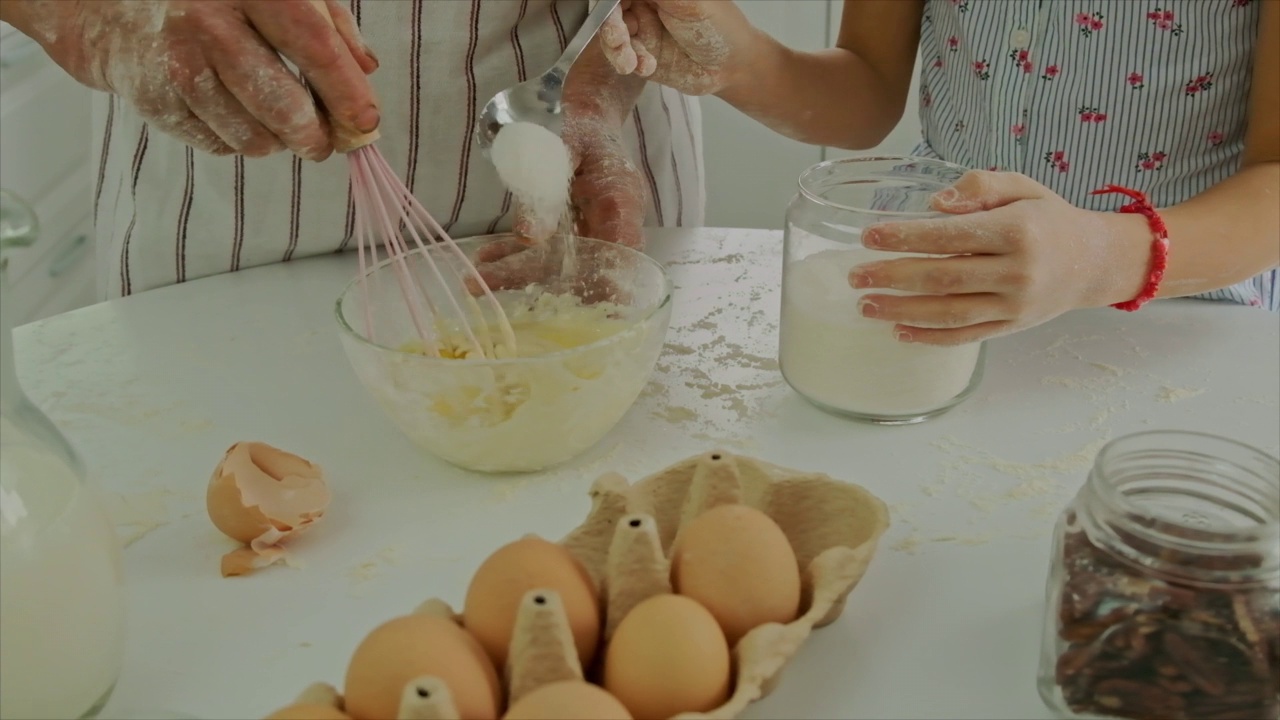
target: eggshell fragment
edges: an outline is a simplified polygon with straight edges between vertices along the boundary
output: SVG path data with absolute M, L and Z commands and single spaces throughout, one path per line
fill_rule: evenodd
M 310 527 L 322 518 L 330 500 L 330 493 L 320 467 L 300 457 L 260 442 L 241 442 L 231 446 L 215 469 L 208 486 L 206 499 L 209 518 L 221 532 L 246 546 L 230 552 L 222 559 L 222 576 L 241 575 L 288 558 L 282 543 Z
M 695 599 L 715 616 L 732 647 L 750 630 L 769 622 L 786 624 L 796 619 L 801 603 L 801 572 L 795 554 L 783 530 L 764 512 L 743 504 L 725 504 L 704 511 L 681 529 L 672 552 L 671 579 L 677 593 Z
M 583 681 L 570 681 L 546 684 L 526 695 L 512 705 L 504 716 L 502 720 L 632 720 L 632 716 L 621 702 L 603 689 Z
M 468 587 L 463 610 L 464 626 L 480 641 L 498 668 L 505 668 L 521 602 L 530 590 L 554 590 L 561 599 L 582 667 L 589 667 L 596 653 L 601 627 L 600 599 L 591 577 L 578 559 L 564 547 L 535 536 L 530 535 L 501 547 L 481 564 Z
M 606 651 L 603 684 L 637 719 L 667 719 L 684 712 L 708 712 L 720 706 L 729 696 L 731 681 L 730 651 L 724 635 L 712 614 L 692 599 L 677 595 L 655 595 L 635 606 L 620 623 Z
M 462 720 L 492 720 L 501 710 L 501 687 L 496 670 L 484 650 L 472 636 L 451 620 L 431 614 L 417 613 L 390 620 L 375 628 L 358 646 L 349 663 L 344 686 L 345 710 L 357 720 L 386 720 L 397 718 L 407 686 L 428 677 L 437 679 L 445 684 Z

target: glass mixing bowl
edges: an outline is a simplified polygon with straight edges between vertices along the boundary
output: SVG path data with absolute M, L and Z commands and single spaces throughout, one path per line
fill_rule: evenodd
M 492 359 L 433 358 L 420 352 L 419 335 L 390 261 L 383 261 L 352 281 L 337 301 L 336 315 L 345 352 L 359 380 L 405 435 L 428 452 L 464 469 L 492 473 L 537 471 L 568 461 L 592 447 L 625 415 L 649 379 L 665 340 L 671 313 L 671 282 L 663 266 L 637 250 L 593 239 L 555 237 L 539 247 L 523 248 L 509 235 L 491 235 L 457 241 L 464 255 L 484 272 L 517 331 L 519 357 Z M 406 258 L 411 272 L 436 308 L 450 308 L 448 294 L 487 320 L 472 324 L 498 337 L 485 299 L 471 305 L 459 276 L 444 266 L 460 267 L 459 259 L 439 244 L 426 249 L 442 269 L 443 285 L 418 248 Z M 522 356 L 536 345 L 537 355 Z

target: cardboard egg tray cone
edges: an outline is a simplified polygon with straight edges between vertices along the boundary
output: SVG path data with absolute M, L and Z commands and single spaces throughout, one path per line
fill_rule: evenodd
M 721 720 L 737 717 L 750 703 L 767 695 L 776 685 L 784 668 L 813 630 L 835 621 L 844 609 L 846 598 L 863 576 L 890 521 L 886 504 L 862 487 L 819 474 L 786 469 L 753 458 L 717 451 L 687 459 L 633 484 L 615 472 L 599 477 L 590 489 L 593 505 L 587 519 L 560 542 L 582 562 L 601 591 L 605 614 L 605 642 L 629 610 L 653 595 L 672 592 L 668 554 L 682 527 L 703 511 L 722 504 L 744 504 L 765 512 L 781 527 L 796 555 L 802 576 L 801 615 L 788 624 L 768 623 L 751 630 L 733 649 L 735 673 L 732 695 L 723 705 L 706 713 L 683 713 L 675 718 Z M 508 705 L 545 683 L 585 677 L 559 595 L 549 590 L 531 590 L 522 599 L 503 682 Z M 435 678 L 420 678 L 406 687 L 398 720 L 452 720 L 459 718 L 446 689 Z M 341 707 L 341 699 L 330 685 L 316 684 L 298 699 Z M 461 624 L 461 618 L 442 600 L 430 599 L 415 610 L 448 617 Z

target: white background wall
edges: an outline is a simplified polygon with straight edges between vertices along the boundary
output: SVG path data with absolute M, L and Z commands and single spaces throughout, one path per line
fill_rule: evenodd
M 913 85 L 902 122 L 878 148 L 857 153 L 831 148 L 804 145 L 779 136 L 716 98 L 704 98 L 702 102 L 708 201 L 706 224 L 710 226 L 781 228 L 786 206 L 794 194 L 797 175 L 810 166 L 825 159 L 875 153 L 909 153 L 919 141 L 917 73 L 913 73 Z M 815 50 L 832 46 L 836 40 L 843 0 L 738 0 L 739 5 L 753 23 L 792 48 Z

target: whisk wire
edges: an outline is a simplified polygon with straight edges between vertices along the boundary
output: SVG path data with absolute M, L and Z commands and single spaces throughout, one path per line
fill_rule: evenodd
M 390 267 L 395 274 L 402 295 L 408 307 L 411 321 L 427 352 L 438 356 L 438 345 L 432 325 L 424 321 L 422 314 L 424 310 L 434 317 L 436 313 L 430 299 L 423 288 L 415 282 L 405 256 L 403 244 L 397 233 L 384 233 L 383 241 L 386 247 Z M 377 163 L 371 163 L 368 153 L 372 146 L 367 146 L 349 155 L 353 179 L 362 192 L 363 202 L 357 202 L 357 215 L 363 205 L 373 218 L 380 219 L 382 228 L 392 227 L 389 214 L 384 201 L 384 193 L 380 192 L 370 168 Z M 376 247 L 375 238 L 367 238 L 372 248 Z M 376 260 L 376 248 L 373 253 Z
M 432 237 L 424 224 L 414 222 L 415 218 L 408 212 L 409 206 L 403 201 L 395 205 L 400 219 L 416 245 L 420 255 L 424 257 L 435 279 L 444 287 L 448 287 L 447 281 L 423 240 L 422 236 Z M 456 316 L 462 318 L 461 329 L 470 343 L 473 351 L 482 356 L 491 356 L 495 353 L 491 342 L 487 349 L 476 336 L 471 323 L 466 322 L 466 315 L 453 293 L 446 292 L 445 295 Z M 398 194 L 402 201 L 405 196 L 412 197 L 407 191 L 403 194 L 398 192 L 397 187 L 400 183 L 390 172 L 390 168 L 383 163 L 372 163 L 370 169 L 376 182 L 381 181 L 382 187 L 390 199 L 395 199 Z M 396 238 L 397 248 L 403 253 L 408 253 L 408 247 L 401 236 Z M 446 263 L 454 276 L 459 282 L 459 286 L 465 290 L 465 286 L 460 275 L 450 263 Z M 486 325 L 481 317 L 476 317 L 477 323 L 482 329 Z M 444 243 L 445 246 L 452 245 L 452 240 Z M 420 236 L 419 227 L 423 231 Z
M 473 289 L 481 291 L 501 334 L 503 350 L 512 356 L 516 355 L 516 339 L 506 313 L 489 286 L 468 257 L 394 173 L 378 149 L 371 143 L 348 153 L 352 197 L 355 208 L 355 232 L 358 248 L 361 291 L 364 297 L 364 319 L 367 337 L 377 343 L 367 277 L 372 274 L 376 293 L 380 284 L 378 269 L 385 264 L 395 278 L 414 328 L 423 344 L 425 353 L 437 357 L 455 341 L 448 336 L 459 332 L 469 344 L 468 351 L 482 357 L 497 357 L 499 350 Z M 410 266 L 408 258 L 412 254 L 406 234 L 429 269 L 430 277 L 443 291 L 444 299 L 434 298 Z M 450 283 L 433 253 L 440 245 L 447 256 L 441 259 L 455 283 Z M 388 259 L 380 263 L 377 246 L 381 240 Z M 458 291 L 464 295 L 465 301 L 459 302 Z
M 494 315 L 505 346 L 514 354 L 516 347 L 514 332 L 504 311 L 488 284 L 476 269 L 464 252 L 460 249 L 444 229 L 403 185 L 399 185 L 398 189 L 405 208 L 412 212 L 424 226 L 432 231 L 469 272 L 469 276 L 474 280 Z M 468 296 L 473 302 L 475 297 Z

